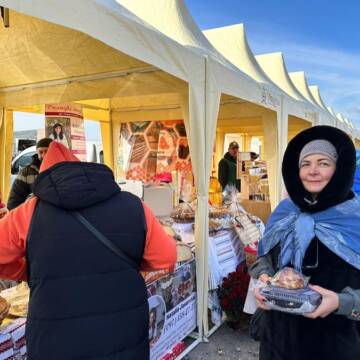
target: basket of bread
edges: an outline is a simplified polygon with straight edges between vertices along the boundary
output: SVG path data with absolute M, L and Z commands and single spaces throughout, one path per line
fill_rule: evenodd
M 194 222 L 195 217 L 195 213 L 194 209 L 192 205 L 188 203 L 182 203 L 175 207 L 170 215 L 174 222 L 181 223 L 190 223 Z

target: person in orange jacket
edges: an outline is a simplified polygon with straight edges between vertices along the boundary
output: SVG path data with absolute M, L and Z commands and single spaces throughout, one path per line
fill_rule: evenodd
M 28 281 L 31 290 L 26 335 L 28 359 L 45 360 L 88 359 L 149 359 L 148 327 L 149 316 L 146 287 L 139 270 L 150 271 L 171 268 L 176 261 L 176 247 L 174 239 L 168 236 L 150 209 L 135 196 L 120 189 L 114 180 L 112 171 L 106 165 L 80 162 L 69 150 L 59 143 L 52 142 L 42 164 L 34 188 L 35 196 L 7 214 L 0 222 L 0 278 Z M 79 213 L 131 259 L 135 266 L 131 265 L 104 246 L 76 217 L 75 213 Z
M 3 201 L 2 199 L 2 195 L 0 192 L 0 219 L 4 217 L 7 213 L 8 211 L 6 205 Z

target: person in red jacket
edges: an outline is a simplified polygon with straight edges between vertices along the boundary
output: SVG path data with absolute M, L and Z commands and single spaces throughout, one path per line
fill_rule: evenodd
M 132 194 L 120 191 L 109 168 L 102 164 L 82 163 L 63 145 L 52 141 L 42 163 L 34 188 L 35 196 L 7 214 L 0 222 L 0 278 L 15 280 L 28 280 L 31 291 L 27 329 L 28 359 L 43 359 L 64 360 L 78 358 L 106 358 L 108 351 L 114 358 L 148 358 L 148 309 L 145 284 L 138 270 L 151 271 L 172 268 L 176 261 L 176 247 L 174 239 L 167 234 L 150 209 Z M 73 216 L 73 212 L 79 212 L 139 265 L 137 272 L 103 245 Z M 111 296 L 103 296 L 108 290 L 108 286 L 101 289 L 107 281 L 112 287 Z M 92 318 L 91 311 L 97 312 Z M 116 310 L 116 315 L 108 316 Z M 98 328 L 103 332 L 101 338 Z
M 5 204 L 2 200 L 2 195 L 0 192 L 0 219 L 4 217 L 8 211 Z

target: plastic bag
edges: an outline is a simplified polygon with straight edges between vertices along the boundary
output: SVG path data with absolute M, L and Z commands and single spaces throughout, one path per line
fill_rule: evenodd
M 292 268 L 288 267 L 286 267 L 281 270 L 277 272 L 273 278 L 272 277 L 271 285 L 283 288 L 295 290 L 296 289 L 301 289 L 307 286 L 310 278 L 305 276 Z
M 309 278 L 305 276 L 293 269 L 288 267 L 281 270 L 274 276 L 269 284 L 259 290 L 260 294 L 266 298 L 265 304 L 271 309 L 299 315 L 312 312 L 321 304 L 322 296 L 317 292 L 308 287 Z

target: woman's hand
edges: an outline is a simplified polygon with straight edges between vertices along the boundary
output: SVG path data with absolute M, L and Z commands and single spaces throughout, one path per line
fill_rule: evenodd
M 338 309 L 339 305 L 339 298 L 338 294 L 332 291 L 323 288 L 319 286 L 317 286 L 309 285 L 312 290 L 316 291 L 322 295 L 322 301 L 318 308 L 313 312 L 311 313 L 304 314 L 304 316 L 313 319 L 320 318 L 318 317 L 324 318 Z
M 260 281 L 264 283 L 264 284 L 268 284 L 269 281 L 270 283 L 272 279 L 269 275 L 265 274 L 263 274 L 257 279 Z
M 260 308 L 264 310 L 270 310 L 270 308 L 265 304 L 266 298 L 259 293 L 259 288 L 255 288 L 254 290 L 254 294 L 258 308 Z M 258 280 L 266 284 L 270 281 L 271 281 L 271 277 L 270 276 L 266 274 L 262 274 L 259 278 Z

